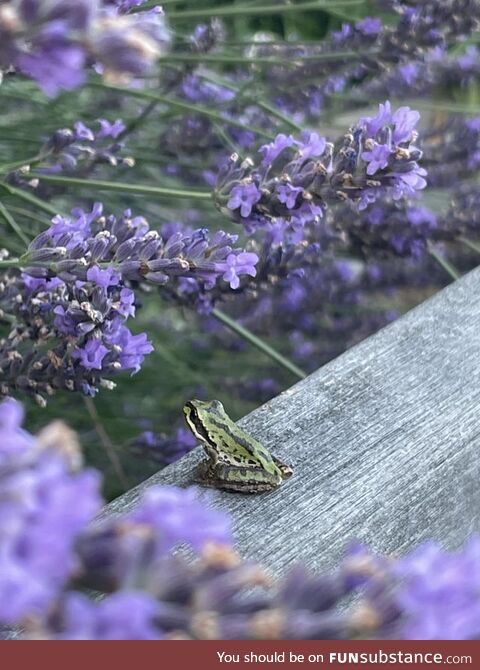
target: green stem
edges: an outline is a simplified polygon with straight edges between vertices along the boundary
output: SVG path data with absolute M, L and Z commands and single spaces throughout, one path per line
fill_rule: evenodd
M 342 58 L 358 58 L 363 55 L 361 52 L 349 51 L 342 52 L 330 52 L 301 56 L 292 56 L 290 61 L 288 53 L 284 59 L 268 57 L 246 57 L 241 55 L 207 54 L 170 54 L 160 58 L 160 62 L 169 63 L 185 62 L 188 63 L 214 63 L 250 65 L 276 65 L 284 67 L 298 67 L 298 64 L 307 61 L 323 61 L 336 60 Z M 369 51 L 368 55 L 379 52 Z M 287 41 L 286 46 L 289 46 Z
M 77 186 L 99 190 L 116 191 L 126 193 L 133 193 L 153 196 L 177 198 L 187 198 L 201 200 L 207 200 L 211 199 L 211 191 L 191 191 L 166 188 L 136 184 L 83 179 L 81 178 L 52 175 L 34 174 L 35 177 L 42 181 L 68 186 Z
M 7 209 L 4 204 L 0 202 L 0 214 L 25 245 L 28 246 L 30 241 L 14 218 Z
M 4 182 L 0 182 L 0 187 L 7 191 L 11 195 L 17 197 L 52 215 L 62 214 L 58 210 L 42 200 L 31 194 L 27 191 L 12 186 Z
M 0 269 L 19 268 L 21 268 L 23 265 L 19 258 L 14 258 L 16 259 L 12 259 L 0 260 Z
M 30 210 L 22 208 L 9 204 L 9 211 L 13 212 L 18 215 L 22 216 L 31 220 L 43 227 L 47 227 L 50 225 L 50 221 L 47 219 L 43 220 L 36 214 Z
M 120 460 L 116 452 L 116 449 L 101 420 L 94 402 L 92 398 L 88 397 L 83 398 L 88 413 L 93 423 L 96 433 L 118 479 L 124 490 L 128 490 L 129 486 L 129 482 Z
M 250 6 L 246 7 L 241 5 L 233 6 L 230 5 L 197 9 L 178 10 L 168 11 L 168 17 L 170 21 L 176 19 L 181 20 L 194 18 L 221 17 L 250 16 L 268 15 L 301 11 L 318 10 L 328 12 L 330 11 L 335 12 L 336 8 L 342 6 L 355 6 L 364 5 L 364 0 L 338 0 L 334 3 L 323 0 L 315 0 L 315 1 L 293 4 Z M 149 2 L 142 5 L 137 11 L 154 6 L 155 2 Z
M 454 280 L 460 279 L 461 275 L 452 264 L 434 251 L 430 246 L 428 250 L 430 255 L 445 271 Z
M 215 129 L 219 136 L 223 140 L 225 144 L 229 149 L 235 153 L 240 154 L 242 153 L 242 149 L 232 140 L 221 126 L 221 125 L 216 122 L 213 122 Z
M 445 102 L 441 100 L 432 100 L 431 102 L 424 100 L 419 100 L 413 99 L 410 104 L 416 109 L 434 112 L 443 112 L 463 114 L 467 116 L 472 115 L 478 115 L 478 107 L 473 105 L 467 105 Z M 400 104 L 404 104 L 410 100 L 403 100 L 401 101 L 394 101 Z
M 118 142 L 118 139 L 123 139 L 130 134 L 139 127 L 144 120 L 150 115 L 157 105 L 157 101 L 150 101 L 145 107 L 136 118 L 129 122 L 125 128 L 116 139 Z
M 36 165 L 42 162 L 46 158 L 48 154 L 38 154 L 32 157 L 21 160 L 8 164 L 0 164 L 0 171 L 6 174 L 22 167 Z
M 193 104 L 145 90 L 124 88 L 125 87 L 114 86 L 92 81 L 89 85 L 93 87 L 100 88 L 111 91 L 116 91 L 120 93 L 134 97 L 153 100 L 171 106 L 180 110 L 198 114 L 211 118 L 219 122 L 232 126 L 238 127 L 244 130 L 252 132 L 271 140 L 275 138 L 274 134 L 269 133 L 262 129 L 245 124 L 232 118 L 227 118 L 217 112 L 202 106 Z
M 282 355 L 268 344 L 249 330 L 230 317 L 218 308 L 214 308 L 212 314 L 215 318 L 228 328 L 247 341 L 290 372 L 300 379 L 306 378 L 307 374 L 288 359 Z
M 442 112 L 463 114 L 467 116 L 473 115 L 478 115 L 478 106 L 472 105 L 468 105 L 446 102 L 440 99 L 431 101 L 415 98 L 398 99 L 390 98 L 391 103 L 393 107 L 406 104 L 416 109 L 434 112 Z M 331 93 L 330 97 L 336 99 L 345 100 L 362 104 L 371 104 L 371 99 L 363 95 L 354 93 Z
M 478 253 L 480 253 L 480 244 L 478 244 L 464 237 L 459 237 L 458 240 L 464 244 L 472 250 Z

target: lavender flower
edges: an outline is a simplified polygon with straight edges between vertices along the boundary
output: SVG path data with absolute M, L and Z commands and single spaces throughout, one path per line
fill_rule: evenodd
M 395 561 L 376 554 L 356 542 L 336 570 L 319 575 L 297 564 L 278 583 L 271 580 L 260 566 L 240 559 L 231 549 L 230 521 L 226 515 L 206 507 L 196 491 L 167 487 L 150 487 L 132 511 L 90 525 L 101 503 L 97 473 L 78 470 L 81 462 L 75 435 L 58 421 L 32 436 L 21 429 L 22 408 L 10 399 L 0 406 L 0 516 L 3 528 L 0 537 L 0 624 L 21 625 L 29 638 L 70 639 L 337 639 L 364 637 L 422 639 L 472 639 L 478 637 L 480 599 L 478 591 L 480 540 L 475 535 L 460 552 L 448 553 L 430 541 Z M 102 599 L 93 600 L 78 588 L 85 586 L 102 591 Z M 172 554 L 171 550 L 187 542 L 195 555 Z
M 55 277 L 48 279 L 44 262 L 53 257 L 46 247 L 43 252 L 34 251 L 35 259 L 42 259 L 38 274 L 33 266 L 29 273 L 8 275 L 1 284 L 0 301 L 3 311 L 16 316 L 16 326 L 7 338 L 0 343 L 2 377 L 1 394 L 8 395 L 16 388 L 33 395 L 40 404 L 57 389 L 78 391 L 86 395 L 94 395 L 100 386 L 113 387 L 108 377 L 122 370 L 138 371 L 144 359 L 153 349 L 145 334 L 133 335 L 124 323 L 135 314 L 134 293 L 122 283 L 120 275 L 108 269 L 102 270 L 95 266 L 84 272 L 80 281 L 65 271 L 62 279 Z M 62 230 L 73 229 L 71 239 L 80 254 L 82 234 L 92 220 L 83 212 L 77 212 L 76 225 L 59 219 L 53 224 L 54 235 L 67 235 Z M 22 347 L 23 355 L 18 352 L 19 342 L 30 343 L 30 349 Z
M 43 616 L 63 589 L 68 579 L 79 566 L 74 551 L 75 539 L 100 509 L 99 480 L 97 473 L 89 470 L 81 472 L 72 471 L 72 466 L 78 466 L 77 445 L 67 428 L 60 424 L 35 438 L 21 430 L 22 410 L 14 400 L 7 400 L 0 407 L 0 520 L 2 531 L 0 538 L 0 621 L 10 624 L 19 623 L 25 616 Z
M 157 59 L 166 49 L 170 41 L 170 34 L 165 24 L 163 11 L 160 6 L 133 14 L 123 14 L 119 11 L 101 12 L 97 21 L 92 26 L 91 43 L 91 57 L 100 65 L 96 68 L 101 71 L 107 81 L 115 83 L 121 83 L 136 76 L 141 76 L 149 72 Z
M 123 591 L 108 596 L 99 602 L 94 602 L 85 596 L 77 592 L 67 593 L 61 605 L 61 615 L 56 623 L 56 639 L 73 640 L 157 640 L 162 638 L 161 632 L 156 624 L 161 608 L 160 604 L 149 594 L 139 591 Z
M 409 256 L 417 260 L 424 258 L 428 251 L 428 242 L 442 237 L 440 229 L 441 223 L 435 213 L 413 201 L 397 201 L 390 199 L 381 199 L 360 214 L 357 218 L 353 220 L 347 207 L 338 213 L 338 220 L 342 221 L 342 229 L 348 233 L 352 249 L 361 256 L 372 260 L 376 257 L 394 254 L 405 257 Z
M 46 283 L 29 288 L 30 282 L 27 276 L 11 281 L 7 288 L 8 297 L 21 286 L 25 294 L 25 304 L 17 304 L 17 312 L 22 320 L 18 327 L 18 332 L 23 331 L 22 339 L 28 339 L 34 332 L 40 340 L 29 355 L 17 361 L 26 377 L 26 389 L 37 394 L 45 393 L 49 395 L 56 387 L 79 391 L 87 395 L 93 395 L 99 385 L 109 385 L 104 378 L 121 370 L 138 371 L 145 356 L 154 349 L 144 334 L 133 335 L 124 323 L 131 313 L 134 292 L 117 284 L 104 287 L 92 281 L 58 282 L 51 290 Z M 41 341 L 52 343 L 50 351 L 42 352 Z M 9 377 L 8 370 L 4 368 L 4 384 Z M 40 319 L 43 323 L 43 330 L 37 331 Z M 12 378 L 10 382 L 17 385 L 20 380 Z
M 465 545 L 463 549 L 456 553 L 448 553 L 437 544 L 432 542 L 423 545 L 395 564 L 393 572 L 402 580 L 397 587 L 396 602 L 402 614 L 402 623 L 401 634 L 404 639 L 477 639 L 480 633 L 480 537 L 474 535 Z
M 164 289 L 168 298 L 199 303 L 222 279 L 233 289 L 238 289 L 242 275 L 256 276 L 257 254 L 233 246 L 238 237 L 219 231 L 210 236 L 205 228 L 194 231 L 181 228 L 162 236 L 151 229 L 144 217 L 134 217 L 127 210 L 121 218 L 103 216 L 101 203 L 96 203 L 90 213 L 76 208 L 71 217 L 55 216 L 49 228 L 34 239 L 22 259 L 26 266 L 23 275 L 9 274 L 0 286 L 0 304 L 4 312 L 15 316 L 18 325 L 0 345 L 0 366 L 3 372 L 0 393 L 7 396 L 15 388 L 32 394 L 41 405 L 58 388 L 94 395 L 100 386 L 113 387 L 110 377 L 122 370 L 139 371 L 144 359 L 153 349 L 145 333 L 133 334 L 124 323 L 135 314 L 135 298 L 132 286 L 149 282 Z M 20 355 L 18 348 L 19 341 L 30 342 L 30 349 Z M 193 281 L 194 286 L 182 285 L 182 281 Z
M 98 473 L 88 470 L 78 471 L 81 461 L 76 435 L 60 422 L 51 425 L 34 437 L 21 429 L 23 413 L 20 405 L 11 399 L 0 404 L 0 515 L 2 530 L 0 537 L 0 595 L 0 624 L 24 624 L 45 635 L 49 626 L 57 627 L 56 637 L 68 639 L 157 639 L 161 634 L 157 627 L 157 619 L 163 609 L 153 593 L 123 588 L 97 605 L 70 590 L 70 580 L 87 579 L 86 571 L 98 576 L 101 568 L 106 572 L 122 565 L 124 569 L 123 577 L 131 579 L 148 568 L 153 578 L 157 563 L 176 545 L 188 543 L 199 553 L 214 543 L 228 544 L 231 540 L 229 520 L 224 514 L 203 507 L 196 491 L 164 487 L 150 488 L 136 509 L 121 519 L 112 519 L 99 526 L 89 526 L 101 505 Z M 108 553 L 105 537 L 109 538 Z
M 255 184 L 250 182 L 245 182 L 237 185 L 232 188 L 228 202 L 227 207 L 232 210 L 240 209 L 240 214 L 243 218 L 247 218 L 250 214 L 254 206 L 261 198 L 261 192 Z
M 232 540 L 230 520 L 222 513 L 204 507 L 197 491 L 192 488 L 186 490 L 175 487 L 164 486 L 149 489 L 144 495 L 141 504 L 125 517 L 126 521 L 135 524 L 152 526 L 158 532 L 156 549 L 159 554 L 164 554 L 180 544 L 187 543 L 196 551 L 200 551 L 209 543 L 230 544 Z
M 227 545 L 231 543 L 230 521 L 226 515 L 206 507 L 195 489 L 181 489 L 174 487 L 153 487 L 146 492 L 138 506 L 130 513 L 119 518 L 107 519 L 79 538 L 77 548 L 82 568 L 80 578 L 84 585 L 102 591 L 110 592 L 123 588 L 142 587 L 150 579 L 156 579 L 157 567 L 173 548 L 187 544 L 197 555 L 215 544 Z
M 62 89 L 71 90 L 83 84 L 86 77 L 86 68 L 94 62 L 98 62 L 106 77 L 112 79 L 124 78 L 145 73 L 168 44 L 169 36 L 160 9 L 130 15 L 121 14 L 121 8 L 112 6 L 107 7 L 95 0 L 81 0 L 77 2 L 58 0 L 46 3 L 34 0 L 30 2 L 12 0 L 2 3 L 0 10 L 0 67 L 6 69 L 12 65 L 38 82 L 47 95 L 55 95 Z
M 98 129 L 92 129 L 79 121 L 75 123 L 73 129 L 63 128 L 56 131 L 46 143 L 42 152 L 45 156 L 45 160 L 38 169 L 42 172 L 49 173 L 62 173 L 70 174 L 80 171 L 83 175 L 89 172 L 97 164 L 108 164 L 112 166 L 123 165 L 131 168 L 134 164 L 133 158 L 121 156 L 124 145 L 118 139 L 126 129 L 125 125 L 121 119 L 111 122 L 103 118 L 97 119 Z
M 294 228 L 319 219 L 330 205 L 343 200 L 350 200 L 357 203 L 360 211 L 383 195 L 389 194 L 396 200 L 413 194 L 426 186 L 426 171 L 417 164 L 423 153 L 412 144 L 416 138 L 415 126 L 419 118 L 419 113 L 403 106 L 393 113 L 389 101 L 379 106 L 378 116 L 362 118 L 336 146 L 314 133 L 304 133 L 300 139 L 279 135 L 271 144 L 262 146 L 263 161 L 257 166 L 249 158 L 240 163 L 235 154 L 226 169 L 220 174 L 215 191 L 216 205 L 235 221 L 243 223 L 247 230 L 253 231 L 278 219 L 284 219 Z
M 331 95 L 348 90 L 348 96 L 361 102 L 391 96 L 400 98 L 403 94 L 420 95 L 430 94 L 433 88 L 444 88 L 446 83 L 463 83 L 470 73 L 471 78 L 474 69 L 468 56 L 463 63 L 457 54 L 448 54 L 447 47 L 450 41 L 462 42 L 464 38 L 477 30 L 480 23 L 480 10 L 477 3 L 466 0 L 432 0 L 428 2 L 405 3 L 401 2 L 384 3 L 401 15 L 398 21 L 384 24 L 377 17 L 368 17 L 354 24 L 347 23 L 317 44 L 302 46 L 262 42 L 253 48 L 252 55 L 271 56 L 289 63 L 296 61 L 296 67 L 278 66 L 270 68 L 267 79 L 270 95 L 283 110 L 295 115 L 300 121 L 318 117 L 324 112 Z M 348 57 L 347 52 L 356 52 L 355 58 Z
M 206 228 L 186 233 L 176 232 L 165 240 L 155 231 L 150 230 L 148 222 L 142 217 L 133 217 L 129 209 L 119 218 L 102 216 L 102 207 L 97 202 L 91 213 L 73 209 L 71 218 L 57 216 L 52 221 L 52 226 L 33 240 L 24 258 L 34 276 L 49 276 L 54 274 L 67 281 L 74 279 L 85 281 L 89 272 L 96 268 L 113 270 L 125 280 L 148 281 L 162 286 L 176 277 L 193 277 L 204 283 L 206 287 L 212 287 L 222 275 L 232 288 L 238 288 L 240 274 L 255 276 L 256 255 L 233 247 L 238 237 L 218 230 L 209 238 Z
M 374 567 L 365 583 L 366 587 L 362 608 L 364 613 L 377 621 L 378 633 L 383 637 L 391 637 L 395 639 L 477 639 L 480 631 L 479 623 L 480 600 L 478 591 L 480 538 L 476 534 L 467 541 L 462 549 L 456 552 L 447 552 L 437 542 L 427 541 L 406 555 L 395 560 L 386 560 L 363 548 L 363 560 L 371 563 Z

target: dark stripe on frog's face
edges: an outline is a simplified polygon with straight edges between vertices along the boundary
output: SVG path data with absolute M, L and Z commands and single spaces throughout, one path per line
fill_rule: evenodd
M 209 441 L 209 436 L 203 424 L 198 415 L 198 413 L 194 403 L 188 401 L 184 407 L 184 411 L 185 417 L 187 424 L 190 428 L 196 437 L 203 442 Z

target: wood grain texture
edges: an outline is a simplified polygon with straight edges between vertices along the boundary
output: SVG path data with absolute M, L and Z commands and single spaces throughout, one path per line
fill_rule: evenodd
M 391 325 L 355 347 L 241 420 L 240 424 L 268 446 L 280 458 L 294 467 L 294 475 L 273 493 L 248 496 L 214 490 L 210 503 L 229 512 L 233 516 L 239 552 L 282 573 L 293 561 L 302 560 L 313 568 L 328 568 L 337 562 L 349 540 L 357 538 L 385 553 L 401 553 L 425 539 L 435 538 L 454 548 L 480 525 L 480 268 L 466 276 Z M 157 484 L 189 485 L 196 462 L 204 456 L 200 447 L 108 505 L 105 515 L 130 509 L 145 488 Z

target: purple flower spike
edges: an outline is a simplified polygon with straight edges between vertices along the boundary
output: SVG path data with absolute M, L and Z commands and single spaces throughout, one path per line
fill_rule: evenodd
M 135 316 L 135 283 L 150 282 L 157 287 L 165 286 L 170 300 L 174 297 L 182 304 L 191 304 L 206 312 L 212 309 L 213 298 L 226 291 L 222 276 L 231 287 L 238 287 L 242 275 L 254 276 L 258 256 L 236 245 L 238 236 L 218 230 L 210 236 L 207 229 L 192 230 L 179 224 L 166 226 L 160 231 L 151 230 L 145 218 L 133 216 L 128 209 L 119 217 L 104 215 L 101 203 L 95 203 L 91 211 L 73 208 L 71 217 L 56 215 L 50 227 L 33 239 L 26 253 L 26 271 L 20 275 L 10 275 L 0 292 L 0 305 L 5 311 L 17 315 L 19 322 L 36 324 L 27 330 L 32 355 L 17 355 L 16 330 L 4 343 L 2 389 L 4 395 L 18 389 L 29 392 L 41 405 L 57 388 L 94 395 L 100 386 L 113 388 L 112 375 L 123 370 L 138 372 L 145 358 L 154 349 L 145 333 L 133 334 L 125 324 L 128 318 Z M 19 302 L 16 296 L 27 293 L 28 300 Z M 54 349 L 48 346 L 54 339 Z
M 241 161 L 234 155 L 220 173 L 214 193 L 217 205 L 222 212 L 230 208 L 232 220 L 243 224 L 249 235 L 261 228 L 273 230 L 281 219 L 286 223 L 286 229 L 297 230 L 312 223 L 318 223 L 328 208 L 347 200 L 355 202 L 360 212 L 385 194 L 397 198 L 412 194 L 426 186 L 426 171 L 417 164 L 423 153 L 412 144 L 416 137 L 415 125 L 420 115 L 405 106 L 392 113 L 390 102 L 380 104 L 377 116 L 363 118 L 336 143 L 331 143 L 314 132 L 303 132 L 299 140 L 281 134 L 271 144 L 262 146 L 263 159 L 258 166 L 250 159 Z
M 480 580 L 480 537 L 474 535 L 458 553 L 449 553 L 433 542 L 426 543 L 406 557 L 398 561 L 394 568 L 394 573 L 403 580 L 398 588 L 396 600 L 405 621 L 402 633 L 403 639 L 471 639 L 478 638 L 480 631 L 480 600 L 479 596 Z
M 99 493 L 100 480 L 95 472 L 88 470 L 77 472 L 82 460 L 75 438 L 65 426 L 53 426 L 38 439 L 21 429 L 23 414 L 21 405 L 10 400 L 0 404 L 0 523 L 2 530 L 0 534 L 0 623 L 18 624 L 27 619 L 46 615 L 61 593 L 67 581 L 78 566 L 75 550 L 76 540 L 98 512 L 102 503 Z
M 125 124 L 118 118 L 114 123 L 104 119 L 98 119 L 100 130 L 93 130 L 80 121 L 74 122 L 73 129 L 65 128 L 59 129 L 50 137 L 45 146 L 46 156 L 39 168 L 40 172 L 57 174 L 63 172 L 67 174 L 79 172 L 82 168 L 91 171 L 98 164 L 107 164 L 114 167 L 121 165 L 132 168 L 134 161 L 130 156 L 124 156 L 124 145 L 120 141 L 114 142 L 125 129 Z

